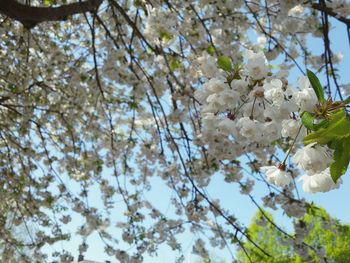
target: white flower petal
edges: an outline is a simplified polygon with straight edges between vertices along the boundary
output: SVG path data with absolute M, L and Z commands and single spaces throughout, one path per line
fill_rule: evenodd
M 329 168 L 328 168 L 323 171 L 322 172 L 311 175 L 302 175 L 298 181 L 303 181 L 303 185 L 302 187 L 305 192 L 312 193 L 323 192 L 327 192 L 333 189 L 338 188 L 341 183 L 341 179 L 338 180 L 337 184 L 334 183 L 331 177 L 330 173 Z
M 282 187 L 289 184 L 292 180 L 291 174 L 287 172 L 280 169 L 275 166 L 264 166 L 260 168 L 265 174 L 268 182 L 276 185 Z

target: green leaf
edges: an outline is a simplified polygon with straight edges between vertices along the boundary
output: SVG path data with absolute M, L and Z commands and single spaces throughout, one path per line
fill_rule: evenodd
M 320 128 L 320 129 L 309 134 L 303 138 L 303 143 L 306 145 L 315 142 L 319 144 L 326 144 L 334 140 L 339 140 L 346 137 L 350 137 L 350 121 L 345 111 L 343 110 L 339 110 L 331 115 L 326 127 Z
M 335 141 L 330 144 L 330 148 L 334 149 L 333 157 L 334 161 L 331 165 L 330 168 L 330 172 L 333 180 L 335 184 L 339 178 L 344 174 L 346 173 L 348 165 L 349 165 L 350 157 L 350 151 L 349 153 L 350 145 L 350 137 L 337 141 Z
M 325 128 L 327 125 L 328 127 L 329 121 L 327 120 L 323 120 L 320 122 L 315 124 L 314 121 L 315 121 L 315 117 L 309 112 L 303 112 L 301 119 L 302 123 L 306 128 L 310 130 L 315 131 L 319 130 L 321 128 Z
M 160 34 L 160 36 L 161 40 L 166 41 L 168 41 L 172 39 L 173 37 L 173 35 L 165 31 L 161 31 Z
M 43 0 L 43 4 L 46 6 L 50 6 L 50 5 L 54 4 L 54 0 Z
M 135 0 L 134 3 L 135 6 L 138 7 L 142 7 L 142 1 L 140 0 Z
M 174 57 L 170 59 L 169 66 L 170 70 L 173 71 L 179 68 L 181 65 L 180 61 Z
M 208 54 L 213 55 L 215 54 L 215 47 L 213 46 L 209 46 L 207 49 Z
M 223 69 L 223 70 L 228 72 L 232 71 L 233 67 L 232 66 L 231 59 L 229 57 L 225 56 L 219 56 L 217 60 L 217 65 L 218 63 L 219 68 Z
M 329 121 L 327 120 L 322 120 L 322 121 L 316 124 L 314 124 L 314 130 L 316 131 L 320 129 L 321 128 L 325 128 L 329 125 Z
M 128 102 L 129 107 L 132 109 L 137 109 L 138 107 L 138 103 L 134 101 L 130 102 Z
M 343 103 L 345 104 L 349 104 L 350 102 L 350 96 L 344 100 Z
M 316 75 L 312 72 L 309 70 L 307 70 L 307 75 L 312 87 L 314 90 L 319 101 L 320 102 L 324 102 L 325 100 L 324 96 L 324 92 L 320 82 Z
M 301 120 L 303 125 L 308 129 L 313 130 L 314 130 L 314 119 L 315 119 L 313 115 L 309 112 L 305 112 L 307 111 L 303 112 Z

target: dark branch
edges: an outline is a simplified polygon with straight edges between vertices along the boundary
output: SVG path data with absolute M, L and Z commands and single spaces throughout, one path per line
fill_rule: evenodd
M 349 26 L 350 26 L 350 19 L 345 17 L 341 16 L 334 11 L 332 10 L 334 9 L 325 6 L 318 3 L 314 3 L 310 6 L 312 6 L 312 8 L 325 13 L 328 15 L 333 17 Z
M 66 20 L 71 16 L 75 14 L 83 13 L 96 10 L 103 0 L 88 0 L 84 2 L 81 2 L 64 5 L 57 7 L 35 7 L 22 4 L 14 0 L 0 0 L 0 13 L 12 19 L 16 20 L 20 22 L 27 28 L 33 28 L 38 24 L 43 22 L 54 21 L 62 21 Z

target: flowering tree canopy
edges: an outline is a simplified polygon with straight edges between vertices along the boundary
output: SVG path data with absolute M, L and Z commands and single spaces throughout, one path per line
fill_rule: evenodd
M 215 174 L 224 178 L 226 184 L 238 184 L 242 195 L 247 195 L 254 204 L 283 210 L 293 221 L 304 216 L 311 206 L 298 195 L 297 184 L 301 179 L 303 191 L 313 193 L 326 192 L 339 187 L 349 164 L 350 154 L 349 84 L 343 83 L 336 69 L 343 56 L 332 51 L 332 42 L 329 36 L 333 23 L 342 28 L 350 40 L 350 4 L 344 0 L 325 1 L 277 0 L 195 0 L 191 1 L 125 0 L 1 0 L 0 5 L 1 34 L 0 67 L 0 150 L 1 170 L 0 241 L 4 246 L 1 260 L 6 262 L 19 257 L 22 262 L 44 261 L 51 257 L 69 263 L 73 257 L 66 251 L 56 251 L 50 255 L 44 252 L 45 246 L 69 239 L 72 227 L 83 240 L 79 250 L 82 256 L 88 248 L 87 238 L 96 232 L 105 246 L 105 254 L 124 262 L 142 262 L 144 254 L 154 255 L 162 243 L 179 252 L 178 262 L 183 260 L 181 244 L 177 237 L 186 230 L 197 234 L 192 251 L 206 258 L 208 246 L 231 249 L 238 247 L 248 261 L 252 261 L 248 253 L 253 247 L 266 257 L 274 257 L 265 248 L 257 243 L 247 230 L 219 200 L 207 193 L 206 188 Z M 310 251 L 324 261 L 327 257 L 323 250 L 304 240 L 305 233 L 290 235 L 274 224 L 286 244 L 303 259 Z M 171 202 L 172 213 L 165 214 L 147 199 L 147 192 L 152 191 L 152 178 L 159 178 L 172 193 Z M 14 234 L 13 226 L 35 226 L 24 241 Z M 252 195 L 256 184 L 262 185 L 266 191 L 260 202 Z M 309 42 L 320 39 L 322 53 L 318 55 Z M 114 229 L 119 229 L 121 238 L 115 235 Z M 78 218 L 79 226 L 72 223 Z

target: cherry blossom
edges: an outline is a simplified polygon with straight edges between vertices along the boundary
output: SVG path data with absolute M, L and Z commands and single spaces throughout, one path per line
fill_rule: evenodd
M 234 212 L 235 201 L 231 207 L 208 191 L 213 181 L 217 180 L 241 194 L 259 208 L 263 206 L 282 211 L 293 221 L 296 235 L 288 237 L 286 242 L 304 258 L 311 252 L 324 258 L 322 250 L 304 242 L 307 232 L 295 223 L 308 211 L 308 202 L 298 196 L 300 185 L 292 179 L 301 180 L 303 191 L 312 193 L 325 192 L 339 187 L 341 180 L 333 181 L 330 168 L 338 154 L 330 142 L 304 144 L 304 138 L 314 131 L 311 126 L 321 123 L 321 116 L 328 122 L 337 110 L 345 111 L 346 106 L 338 102 L 345 100 L 349 85 L 338 76 L 337 65 L 347 57 L 335 49 L 328 33 L 336 26 L 335 21 L 350 27 L 348 1 L 280 1 L 276 0 L 194 1 L 143 1 L 84 0 L 30 1 L 3 0 L 0 4 L 0 107 L 1 213 L 1 262 L 44 262 L 49 261 L 72 262 L 72 248 L 83 255 L 94 246 L 88 238 L 98 236 L 108 258 L 122 262 L 143 262 L 145 255 L 155 256 L 159 247 L 166 245 L 178 255 L 178 262 L 184 261 L 187 251 L 180 242 L 184 231 L 194 236 L 190 251 L 205 257 L 212 247 L 233 251 L 237 245 L 244 248 L 246 242 L 254 243 Z M 304 69 L 310 69 L 322 77 L 322 90 L 332 98 L 321 102 Z M 158 183 L 169 196 L 161 196 L 161 200 L 169 204 L 166 212 L 150 197 L 152 192 L 159 194 Z M 76 248 L 64 247 L 73 235 L 81 242 Z M 305 124 L 306 111 L 314 118 L 308 129 Z M 321 53 L 309 45 L 321 40 Z M 256 188 L 267 192 L 257 195 Z M 27 233 L 21 237 L 16 230 Z M 259 246 L 261 253 L 269 253 Z

